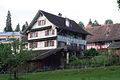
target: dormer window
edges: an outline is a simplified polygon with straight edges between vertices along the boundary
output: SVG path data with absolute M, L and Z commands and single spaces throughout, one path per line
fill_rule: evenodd
M 38 22 L 38 26 L 41 26 L 46 24 L 46 20 L 39 20 Z

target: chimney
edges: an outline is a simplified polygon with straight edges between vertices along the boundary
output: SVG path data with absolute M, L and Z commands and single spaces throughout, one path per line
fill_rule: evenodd
M 62 15 L 63 14 L 59 13 L 58 16 L 62 17 Z
M 68 28 L 70 26 L 70 22 L 68 18 L 65 18 L 65 23 Z

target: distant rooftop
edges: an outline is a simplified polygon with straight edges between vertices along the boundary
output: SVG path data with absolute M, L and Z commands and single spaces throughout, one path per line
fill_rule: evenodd
M 20 32 L 0 32 L 0 36 L 19 36 L 20 34 Z

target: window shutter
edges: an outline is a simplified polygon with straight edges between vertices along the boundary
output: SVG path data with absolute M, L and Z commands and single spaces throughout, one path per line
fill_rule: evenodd
M 46 18 L 44 21 L 44 26 L 46 23 Z
M 52 41 L 52 46 L 54 46 L 54 41 Z
M 45 44 L 45 47 L 47 47 L 47 42 L 43 43 Z
M 38 26 L 40 26 L 40 21 L 38 21 Z
M 29 48 L 31 48 L 31 43 L 29 43 Z
M 35 42 L 35 48 L 37 48 L 37 42 Z
M 32 33 L 30 33 L 30 39 L 32 37 Z
M 36 32 L 36 37 L 38 37 L 38 32 Z
M 52 35 L 54 35 L 54 30 L 52 30 Z
M 47 31 L 45 31 L 45 36 L 47 36 Z

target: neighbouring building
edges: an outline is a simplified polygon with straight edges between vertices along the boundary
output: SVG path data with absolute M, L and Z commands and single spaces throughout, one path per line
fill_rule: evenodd
M 120 43 L 120 24 L 110 24 L 108 25 L 94 26 L 90 26 L 85 28 L 85 30 L 89 32 L 89 33 L 93 35 L 88 35 L 87 38 L 87 49 L 94 48 L 97 50 L 100 50 L 98 49 L 102 50 L 106 50 L 112 48 L 116 49 L 118 54 L 120 51 L 119 52 L 120 46 L 119 47 Z
M 20 32 L 0 32 L 0 43 L 10 43 L 14 41 L 15 40 L 20 40 L 20 34 L 21 36 Z
M 63 51 L 65 55 L 67 59 L 67 60 L 69 59 L 69 56 L 71 52 L 81 53 L 79 52 L 86 49 L 86 37 L 89 33 L 87 32 L 83 29 L 74 21 L 70 19 L 62 17 L 62 14 L 56 15 L 40 10 L 39 10 L 34 18 L 31 22 L 29 26 L 25 31 L 25 32 L 28 37 L 28 48 L 29 50 L 32 49 L 32 53 L 37 54 L 38 54 L 33 61 L 35 66 L 36 65 L 38 66 L 36 67 L 43 68 L 59 67 L 62 66 L 62 53 Z M 70 61 L 67 61 L 67 64 L 68 62 Z

